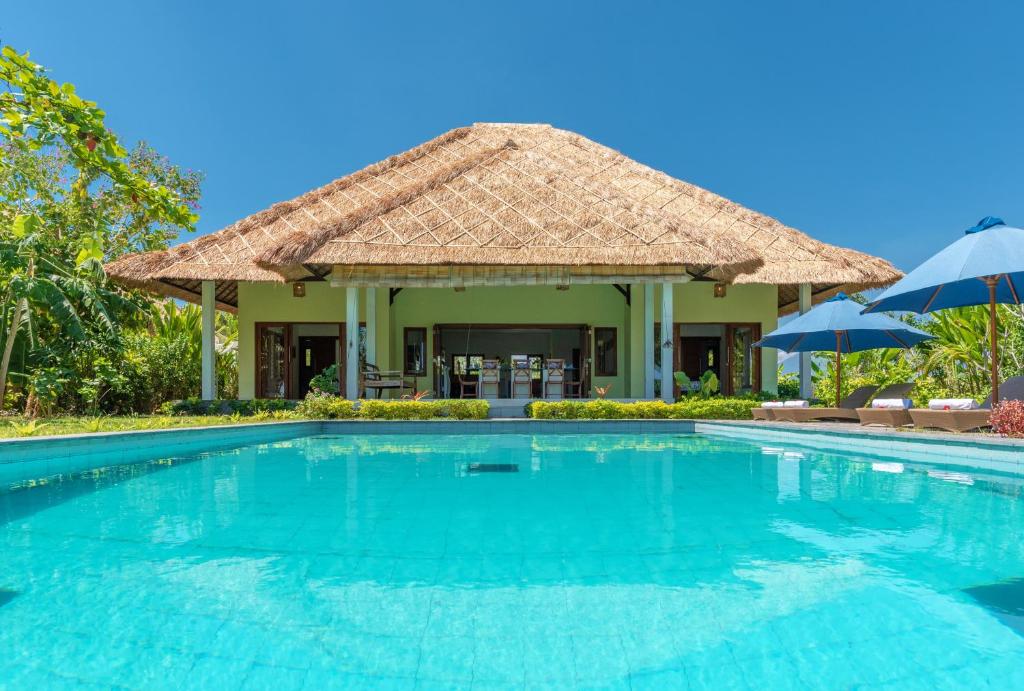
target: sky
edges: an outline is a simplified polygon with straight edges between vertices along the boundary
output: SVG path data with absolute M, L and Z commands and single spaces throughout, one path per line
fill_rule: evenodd
M 458 127 L 480 121 L 543 122 L 578 132 L 655 168 L 718 193 L 823 240 L 885 257 L 904 270 L 911 269 L 986 215 L 1002 216 L 1010 225 L 1024 225 L 1024 53 L 1020 46 L 1024 2 L 865 0 L 858 2 L 532 2 L 261 2 L 67 2 L 9 3 L 0 18 L 0 40 L 31 56 L 107 111 L 109 124 L 127 144 L 145 140 L 182 167 L 202 170 L 206 177 L 198 233 L 206 233 Z

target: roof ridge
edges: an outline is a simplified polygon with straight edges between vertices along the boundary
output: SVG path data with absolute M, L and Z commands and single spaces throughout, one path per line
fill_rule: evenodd
M 318 248 L 337 234 L 348 232 L 372 218 L 386 213 L 420 196 L 427 191 L 440 186 L 502 152 L 518 148 L 514 141 L 509 140 L 501 146 L 488 148 L 469 155 L 431 175 L 414 181 L 387 198 L 374 201 L 346 214 L 339 220 L 323 224 L 309 231 L 295 230 L 289 233 L 272 247 L 262 252 L 255 260 L 257 264 L 266 268 L 273 268 L 288 264 L 301 263 Z

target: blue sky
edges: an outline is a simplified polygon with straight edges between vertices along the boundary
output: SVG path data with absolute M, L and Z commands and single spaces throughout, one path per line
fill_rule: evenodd
M 1022 3 L 954 2 L 528 2 L 302 3 L 136 2 L 21 2 L 4 7 L 0 39 L 33 56 L 108 110 L 108 122 L 127 143 L 143 138 L 181 165 L 206 172 L 200 232 L 207 232 L 461 125 L 479 121 L 547 122 L 587 135 L 636 159 L 770 215 L 823 240 L 878 254 L 907 270 L 948 243 L 984 215 L 999 215 L 1012 224 L 1024 224 L 1024 54 L 1019 47 Z

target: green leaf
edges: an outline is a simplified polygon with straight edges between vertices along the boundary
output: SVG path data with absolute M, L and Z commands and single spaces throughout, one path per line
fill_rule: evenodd
M 76 256 L 76 267 L 80 267 L 88 261 L 93 260 L 101 262 L 103 258 L 103 245 L 102 240 L 97 234 L 83 239 L 81 244 L 81 248 Z
M 29 234 L 33 233 L 38 229 L 39 223 L 39 219 L 33 215 L 18 215 L 15 219 L 12 225 L 12 231 L 15 237 L 22 238 Z

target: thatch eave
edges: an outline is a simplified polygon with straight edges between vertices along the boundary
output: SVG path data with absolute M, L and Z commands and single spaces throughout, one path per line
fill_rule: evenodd
M 816 293 L 889 285 L 901 274 L 885 260 L 818 241 L 770 217 L 644 165 L 580 135 L 544 125 L 490 124 L 455 129 L 409 150 L 245 218 L 221 230 L 163 252 L 145 253 L 113 261 L 108 269 L 113 280 L 187 292 L 206 279 L 216 281 L 226 300 L 239 281 L 276 283 L 326 276 L 335 265 L 447 267 L 561 266 L 565 267 L 668 266 L 705 279 L 779 286 L 779 308 L 789 309 L 794 285 L 812 283 Z

